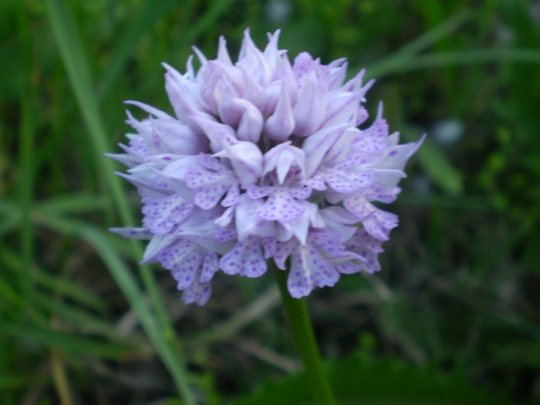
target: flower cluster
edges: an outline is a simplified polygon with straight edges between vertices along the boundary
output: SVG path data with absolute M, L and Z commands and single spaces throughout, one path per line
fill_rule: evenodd
M 246 31 L 237 62 L 233 63 L 227 51 L 225 39 L 220 37 L 217 59 L 209 60 L 195 48 L 201 67 L 196 70 L 190 57 L 184 75 L 166 64 L 166 89 L 174 111 L 174 116 L 138 102 L 128 102 L 150 115 L 139 121 L 128 112 L 128 122 L 134 129 L 122 154 L 110 155 L 130 168 L 123 176 L 137 187 L 142 199 L 142 228 L 122 228 L 113 230 L 130 238 L 149 239 L 142 262 L 157 262 L 170 271 L 186 303 L 205 304 L 210 297 L 212 280 L 217 271 L 254 278 L 265 274 L 270 259 L 283 271 L 289 262 L 288 288 L 292 296 L 298 298 L 308 295 L 314 288 L 335 285 L 341 275 L 364 271 L 372 274 L 380 269 L 377 257 L 398 220 L 397 215 L 379 209 L 373 202 L 392 203 L 400 191 L 397 184 L 404 176 L 404 165 L 422 142 L 399 144 L 399 133 L 390 134 L 380 106 L 371 125 L 364 125 L 368 119 L 364 96 L 373 82 L 363 83 L 363 72 L 346 82 L 347 60 L 340 59 L 325 65 L 305 52 L 298 55 L 291 64 L 286 51 L 278 49 L 279 31 L 271 35 L 265 50 L 259 50 Z

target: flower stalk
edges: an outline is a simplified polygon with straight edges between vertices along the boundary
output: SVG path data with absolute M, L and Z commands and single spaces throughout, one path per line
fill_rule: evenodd
M 315 404 L 322 405 L 335 405 L 335 403 L 330 385 L 324 371 L 314 332 L 309 315 L 305 297 L 301 299 L 296 299 L 291 296 L 288 290 L 287 283 L 287 272 L 273 268 L 281 295 L 281 300 L 287 316 L 296 346 L 302 360 L 305 372 L 313 398 Z

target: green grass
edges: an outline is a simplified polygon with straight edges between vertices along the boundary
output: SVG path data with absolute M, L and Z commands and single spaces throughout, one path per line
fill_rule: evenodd
M 382 272 L 377 278 L 347 277 L 335 288 L 318 292 L 310 301 L 323 353 L 339 362 L 355 352 L 360 337 L 373 340 L 374 365 L 383 357 L 393 364 L 417 364 L 443 376 L 450 372 L 479 389 L 512 396 L 517 401 L 539 401 L 535 386 L 540 370 L 537 341 L 540 337 L 537 290 L 540 285 L 539 254 L 540 148 L 538 109 L 540 102 L 540 37 L 537 2 L 494 0 L 476 3 L 453 0 L 407 2 L 338 0 L 334 2 L 269 0 L 265 2 L 141 0 L 81 2 L 70 0 L 23 1 L 7 0 L 0 5 L 0 53 L 3 74 L 0 89 L 0 402 L 10 404 L 35 399 L 47 404 L 77 398 L 85 402 L 149 402 L 160 400 L 216 404 L 239 398 L 256 389 L 273 392 L 269 381 L 281 378 L 295 356 L 268 280 L 217 279 L 212 300 L 206 308 L 183 307 L 169 275 L 161 269 L 138 265 L 143 247 L 111 235 L 107 228 L 138 223 L 138 196 L 113 173 L 120 168 L 103 154 L 115 151 L 125 132 L 123 99 L 136 99 L 170 111 L 163 86 L 163 60 L 182 70 L 193 44 L 214 56 L 219 35 L 225 34 L 233 54 L 238 50 L 244 28 L 249 26 L 257 43 L 264 44 L 266 32 L 282 28 L 281 44 L 293 56 L 306 49 L 326 61 L 343 56 L 349 58 L 351 74 L 362 67 L 378 82 L 368 95 L 370 111 L 382 99 L 391 128 L 401 131 L 406 141 L 428 133 L 428 139 L 411 166 L 402 197 L 392 209 L 400 214 L 401 223 L 386 248 Z M 459 122 L 464 131 L 446 143 L 436 126 L 444 121 Z

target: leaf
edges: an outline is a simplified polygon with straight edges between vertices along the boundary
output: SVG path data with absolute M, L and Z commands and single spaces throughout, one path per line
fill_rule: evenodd
M 27 339 L 50 347 L 54 347 L 77 356 L 84 355 L 95 356 L 107 358 L 121 358 L 131 353 L 135 352 L 140 353 L 139 349 L 134 347 L 130 347 L 124 344 L 117 344 L 106 341 L 86 337 L 58 330 L 48 327 L 25 323 L 21 323 L 5 320 L 4 319 L 0 325 L 0 335 L 11 335 L 23 340 Z
M 80 284 L 66 277 L 49 273 L 43 270 L 34 271 L 35 274 L 37 286 L 42 287 L 47 290 L 55 293 L 101 313 L 106 312 L 106 305 L 104 301 L 91 290 Z M 6 249 L 0 251 L 0 260 L 6 265 L 5 269 L 9 271 L 11 275 L 15 274 L 22 266 L 22 261 L 18 256 Z
M 445 154 L 438 148 L 428 141 L 425 141 L 418 152 L 419 163 L 433 182 L 438 185 L 449 194 L 454 195 L 460 195 L 463 191 L 463 180 L 461 175 L 452 165 Z
M 89 66 L 85 57 L 84 50 L 72 17 L 63 0 L 47 0 L 45 3 L 52 29 L 81 113 L 87 127 L 94 150 L 96 169 L 104 180 L 110 195 L 123 222 L 128 226 L 134 223 L 133 215 L 119 180 L 114 174 L 114 166 L 111 160 L 103 156 L 109 149 L 106 129 L 98 107 L 98 101 L 93 86 Z M 139 316 L 147 333 L 154 344 L 158 343 L 162 345 L 156 349 L 172 376 L 181 395 L 188 404 L 194 403 L 187 381 L 186 372 L 180 359 L 176 336 L 165 311 L 153 274 L 146 268 L 140 268 L 142 278 L 157 316 L 157 325 L 148 323 L 149 309 L 139 288 L 134 283 L 130 273 L 114 250 L 104 244 L 98 233 L 89 229 L 79 229 L 84 239 L 93 244 L 107 264 L 109 269 L 120 286 L 124 294 L 130 294 L 127 299 Z M 140 245 L 134 242 L 132 246 L 135 255 L 140 257 L 142 251 Z
M 115 42 L 116 46 L 112 52 L 110 59 L 100 81 L 100 95 L 106 94 L 111 89 L 113 84 L 123 69 L 141 37 L 159 20 L 161 16 L 171 9 L 177 2 L 174 0 L 167 0 L 160 2 L 156 2 L 152 0 L 147 0 L 143 6 L 139 7 L 139 11 L 134 17 L 130 19 L 130 23 L 125 30 Z
M 337 400 L 340 405 L 369 404 L 474 404 L 482 403 L 497 404 L 511 403 L 501 394 L 497 394 L 474 388 L 463 378 L 453 374 L 443 373 L 432 365 L 414 366 L 394 359 L 378 359 L 364 353 L 357 352 L 346 358 L 329 363 L 327 367 L 327 372 Z M 232 402 L 232 405 L 273 405 L 277 403 L 288 403 L 298 405 L 313 403 L 310 397 L 309 388 L 303 374 L 296 374 L 275 382 L 265 384 L 254 394 Z

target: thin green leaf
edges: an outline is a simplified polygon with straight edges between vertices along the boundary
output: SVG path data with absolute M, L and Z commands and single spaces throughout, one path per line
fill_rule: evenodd
M 45 271 L 35 271 L 37 287 L 38 286 L 61 295 L 66 298 L 76 302 L 101 313 L 105 312 L 107 307 L 104 300 L 98 296 L 91 290 L 80 284 L 68 278 L 62 276 L 51 274 Z M 20 258 L 12 252 L 5 250 L 0 250 L 0 261 L 6 265 L 5 268 L 13 273 L 18 272 L 22 265 Z
M 24 387 L 25 386 L 35 385 L 46 382 L 46 380 L 43 376 L 25 375 L 4 375 L 0 377 L 0 390 L 6 390 Z
M 187 376 L 185 371 L 182 366 L 181 358 L 181 354 L 174 342 L 167 341 L 167 338 L 163 336 L 154 318 L 149 312 L 144 300 L 142 294 L 122 260 L 106 241 L 106 238 L 98 231 L 87 227 L 80 230 L 81 236 L 96 249 L 97 252 L 105 262 L 113 277 L 130 303 L 130 305 L 137 314 L 146 332 L 168 369 L 188 404 L 195 404 L 187 385 Z
M 114 166 L 110 159 L 104 158 L 103 154 L 109 150 L 106 131 L 98 107 L 97 98 L 92 86 L 90 71 L 84 54 L 82 45 L 70 14 L 62 0 L 47 0 L 45 3 L 54 34 L 82 115 L 90 134 L 90 138 L 93 144 L 97 169 L 104 179 L 117 209 L 124 223 L 130 225 L 134 223 L 131 211 L 121 187 L 119 180 L 114 174 Z M 179 391 L 189 405 L 194 402 L 185 377 L 185 372 L 178 356 L 173 357 L 171 353 L 178 351 L 175 333 L 168 320 L 153 276 L 148 268 L 141 268 L 142 279 L 150 295 L 153 306 L 158 316 L 159 324 L 144 328 L 146 332 L 159 335 L 160 339 L 151 339 L 152 341 L 161 340 L 170 350 L 158 350 L 178 386 Z M 116 279 L 126 282 L 126 276 L 130 271 L 123 266 L 114 266 Z M 139 303 L 138 306 L 146 306 L 141 298 L 142 294 L 138 291 L 136 299 L 129 298 L 130 304 Z M 137 258 L 142 254 L 139 244 L 133 243 L 133 248 Z M 142 314 L 139 307 L 138 314 Z M 122 288 L 124 293 L 129 292 Z
M 428 140 L 422 146 L 418 152 L 418 156 L 419 162 L 422 167 L 431 180 L 438 185 L 449 194 L 454 195 L 458 195 L 462 193 L 463 189 L 463 180 L 461 175 L 451 164 L 445 154 Z
M 96 168 L 105 181 L 124 224 L 134 224 L 133 217 L 127 199 L 123 193 L 120 181 L 114 174 L 114 167 L 111 160 L 102 155 L 109 150 L 106 131 L 99 110 L 97 101 L 91 81 L 91 77 L 87 61 L 83 51 L 82 45 L 72 19 L 63 1 L 59 0 L 46 0 L 46 5 L 53 32 L 68 74 L 69 79 L 82 115 L 89 132 L 96 159 Z
M 107 358 L 121 358 L 133 352 L 134 348 L 130 348 L 125 345 L 121 345 L 89 338 L 42 326 L 26 323 L 20 323 L 4 320 L 0 325 L 0 334 L 14 336 L 19 339 L 26 339 L 73 354 L 78 356 L 82 355 L 97 356 Z
M 63 214 L 77 214 L 95 211 L 100 211 L 108 208 L 106 199 L 102 196 L 87 194 L 80 194 L 78 195 L 73 195 L 55 196 L 45 200 L 40 201 L 37 208 L 40 211 L 49 212 L 56 215 Z
M 147 0 L 143 6 L 139 8 L 137 15 L 132 18 L 130 23 L 118 39 L 112 53 L 101 80 L 99 81 L 100 85 L 100 96 L 104 95 L 108 92 L 126 64 L 140 38 L 149 30 L 162 15 L 179 3 L 175 0 L 167 0 L 160 2 L 156 2 L 152 0 Z
M 207 11 L 199 18 L 196 21 L 184 34 L 180 40 L 179 49 L 183 49 L 191 45 L 200 34 L 210 28 L 218 20 L 220 16 L 228 10 L 236 0 L 220 0 L 216 1 L 213 1 Z
M 395 52 L 367 69 L 367 73 L 372 77 L 380 77 L 404 64 L 416 55 L 436 44 L 439 41 L 447 37 L 456 31 L 472 18 L 474 14 L 469 9 L 452 16 L 436 27 L 411 41 Z
M 397 72 L 405 72 L 413 70 L 434 68 L 443 66 L 460 65 L 468 65 L 490 63 L 511 63 L 540 64 L 540 51 L 536 49 L 469 49 L 471 50 L 456 51 L 423 55 L 415 58 L 398 69 Z
M 32 50 L 30 33 L 28 28 L 27 13 L 22 2 L 18 2 L 20 68 L 18 73 L 21 75 L 19 100 L 21 111 L 20 139 L 19 168 L 21 174 L 19 182 L 19 201 L 22 208 L 22 216 L 20 238 L 20 253 L 24 263 L 19 276 L 21 280 L 21 292 L 24 302 L 28 304 L 33 288 L 32 256 L 33 252 L 33 230 L 30 217 L 33 197 L 34 171 L 34 146 L 35 114 L 34 108 L 35 98 L 35 87 L 31 82 L 32 73 L 36 65 L 32 59 Z
M 155 349 L 170 372 L 176 384 L 184 393 L 184 400 L 188 403 L 194 403 L 190 397 L 185 395 L 188 389 L 184 384 L 187 384 L 187 375 L 182 366 L 182 355 L 177 344 L 174 340 L 174 336 L 167 337 L 160 328 L 158 321 L 146 304 L 146 299 L 132 273 L 116 250 L 110 242 L 112 235 L 101 232 L 90 225 L 76 221 L 49 216 L 40 220 L 49 227 L 65 234 L 71 234 L 84 240 L 93 247 L 103 261 L 136 315 Z
M 48 295 L 41 292 L 36 292 L 33 298 L 37 311 L 43 311 L 47 317 L 55 316 L 66 328 L 77 331 L 77 333 L 99 335 L 112 341 L 119 343 L 136 345 L 142 351 L 151 352 L 151 349 L 144 347 L 143 341 L 123 335 L 119 332 L 114 324 L 106 321 L 103 317 L 92 314 L 86 310 L 66 302 L 58 300 L 58 297 Z

